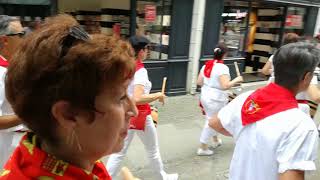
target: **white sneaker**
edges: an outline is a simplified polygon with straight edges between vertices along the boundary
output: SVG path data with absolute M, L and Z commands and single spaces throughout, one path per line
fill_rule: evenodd
M 200 156 L 210 156 L 214 154 L 215 153 L 211 150 L 207 149 L 208 150 L 204 150 L 200 148 L 199 148 L 197 152 L 197 155 Z
M 214 148 L 214 149 L 222 145 L 222 140 L 219 138 L 217 142 L 213 142 L 212 144 L 212 148 Z
M 176 173 L 174 174 L 166 174 L 165 178 L 163 179 L 166 180 L 178 180 L 179 175 Z

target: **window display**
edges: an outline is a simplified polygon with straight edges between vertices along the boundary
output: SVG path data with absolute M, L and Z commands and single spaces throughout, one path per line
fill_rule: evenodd
M 248 14 L 248 10 L 249 9 L 240 7 L 236 8 L 236 7 L 225 6 L 224 13 L 223 11 L 222 17 L 222 21 L 220 33 L 220 41 L 224 42 L 227 46 L 229 50 L 228 56 L 231 57 L 237 57 L 241 56 L 243 51 L 244 51 L 244 40 L 246 32 L 246 26 Z
M 153 60 L 164 60 L 168 59 L 169 43 L 170 32 L 171 22 L 171 14 L 172 0 L 137 0 L 137 15 L 138 13 L 137 22 L 137 33 L 146 36 L 151 42 L 149 48 L 148 59 Z
M 305 8 L 297 7 L 288 7 L 288 10 L 285 25 L 285 33 L 296 33 L 300 35 L 304 34 L 303 33 L 304 23 L 304 17 L 306 13 L 306 9 Z

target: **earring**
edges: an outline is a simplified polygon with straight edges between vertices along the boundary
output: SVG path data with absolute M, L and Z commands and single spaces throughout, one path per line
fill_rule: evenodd
M 79 151 L 82 152 L 82 147 L 80 143 L 77 135 L 76 134 L 74 129 L 73 129 L 67 139 L 67 144 L 73 146 L 75 142 L 77 146 Z

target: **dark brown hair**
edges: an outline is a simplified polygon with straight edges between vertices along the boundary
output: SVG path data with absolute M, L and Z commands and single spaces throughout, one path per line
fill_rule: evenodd
M 217 60 L 222 60 L 223 56 L 227 53 L 228 49 L 226 45 L 224 44 L 226 43 L 221 42 L 215 47 L 214 52 L 214 56 L 213 58 Z
M 56 142 L 55 130 L 56 124 L 51 113 L 52 104 L 60 100 L 68 101 L 74 107 L 90 111 L 94 110 L 95 97 L 100 93 L 103 88 L 114 88 L 133 76 L 135 66 L 134 53 L 129 43 L 118 39 L 101 35 L 93 35 L 86 41 L 79 40 L 75 43 L 64 53 L 62 44 L 70 32 L 70 28 L 80 25 L 71 16 L 65 15 L 61 15 L 48 19 L 39 30 L 33 33 L 24 40 L 15 55 L 8 69 L 5 85 L 7 98 L 11 104 L 15 112 L 32 131 L 43 138 L 52 143 Z

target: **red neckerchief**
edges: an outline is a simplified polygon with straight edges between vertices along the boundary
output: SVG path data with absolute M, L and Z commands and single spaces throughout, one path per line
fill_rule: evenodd
M 136 106 L 138 110 L 138 116 L 134 117 L 133 116 L 130 120 L 130 124 L 129 128 L 132 129 L 140 130 L 144 130 L 145 128 L 146 117 L 151 114 L 151 108 L 149 104 L 148 103 L 146 104 L 140 105 L 136 105 Z M 136 72 L 140 69 L 145 67 L 141 60 L 137 59 L 139 60 L 136 60 Z
M 143 60 L 137 59 L 136 62 L 136 72 L 140 69 L 145 67 L 142 61 Z
M 210 78 L 212 70 L 216 62 L 217 63 L 222 63 L 223 65 L 224 61 L 222 60 L 208 60 L 205 64 L 204 75 L 205 77 Z
M 104 166 L 102 162 L 96 162 L 96 163 L 91 173 L 84 170 L 61 160 L 56 159 L 55 157 L 48 154 L 37 147 L 38 141 L 37 136 L 32 133 L 27 133 L 22 139 L 19 146 L 15 150 L 13 154 L 5 166 L 4 170 L 0 175 L 0 180 L 6 180 L 17 179 L 21 180 L 38 179 L 70 180 L 74 179 L 89 180 L 95 179 L 102 180 L 111 180 L 111 178 Z
M 0 54 L 0 66 L 7 68 L 9 65 L 8 61 L 2 56 Z
M 242 124 L 245 126 L 256 122 L 262 120 L 267 117 L 273 115 L 277 113 L 299 107 L 294 95 L 289 90 L 274 83 L 270 83 L 270 84 L 262 88 L 257 90 L 250 95 L 245 101 L 242 107 L 241 112 Z

